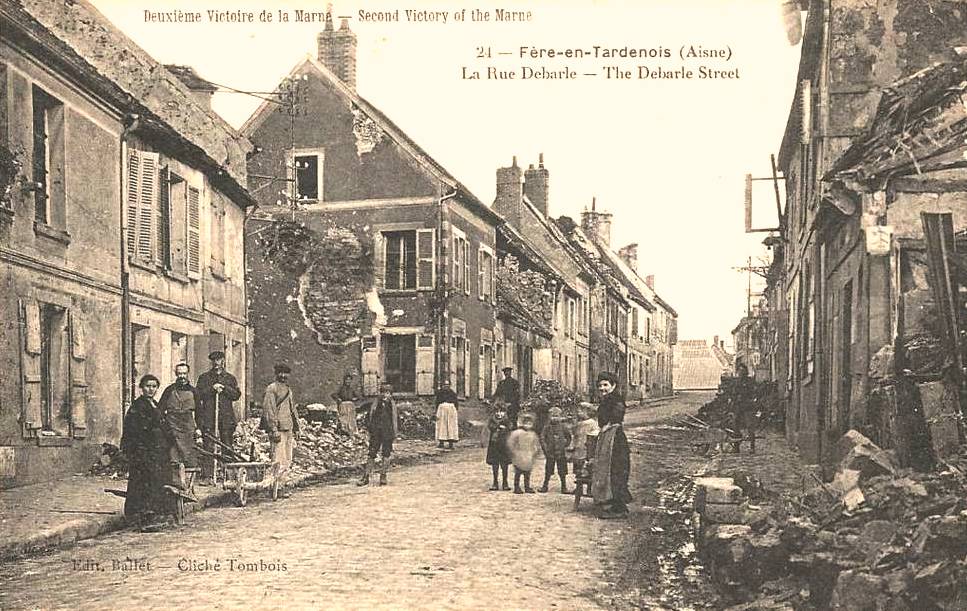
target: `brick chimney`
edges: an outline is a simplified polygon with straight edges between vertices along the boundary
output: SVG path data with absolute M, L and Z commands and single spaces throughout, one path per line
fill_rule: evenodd
M 592 197 L 592 201 L 591 210 L 584 210 L 582 213 L 582 230 L 589 236 L 594 238 L 608 248 L 610 248 L 612 214 L 596 210 L 596 198 Z
M 647 275 L 645 278 L 645 282 L 648 287 L 654 291 L 655 289 L 655 276 L 653 275 Z
M 319 33 L 317 37 L 318 53 L 318 60 L 336 75 L 349 87 L 355 90 L 356 86 L 356 62 L 357 40 L 355 35 L 349 28 L 347 19 L 342 19 L 339 31 L 334 31 L 332 9 L 330 5 L 327 11 L 327 21 L 323 32 Z
M 516 229 L 521 230 L 521 210 L 523 191 L 522 178 L 523 174 L 522 170 L 517 164 L 517 159 L 514 155 L 511 167 L 498 168 L 496 172 L 496 190 L 495 211 L 511 224 Z
M 638 267 L 638 243 L 631 243 L 620 249 L 618 252 L 619 257 L 623 260 L 628 267 L 637 273 Z
M 217 87 L 197 74 L 191 66 L 173 65 L 165 65 L 166 69 L 180 80 L 189 90 L 193 100 L 207 110 L 211 110 L 211 101 L 213 93 L 217 90 Z
M 538 167 L 536 168 L 531 164 L 524 174 L 524 185 L 523 189 L 524 193 L 540 212 L 543 216 L 548 217 L 548 202 L 549 174 L 544 165 L 543 153 L 540 153 Z

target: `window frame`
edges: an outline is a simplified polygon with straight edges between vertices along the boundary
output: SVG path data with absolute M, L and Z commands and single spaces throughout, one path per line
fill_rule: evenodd
M 315 148 L 297 148 L 289 149 L 286 161 L 287 177 L 289 184 L 289 194 L 290 202 L 305 204 L 321 203 L 325 201 L 324 192 L 324 174 L 325 148 L 313 147 Z M 317 198 L 299 198 L 299 188 L 298 169 L 296 165 L 296 158 L 315 156 L 317 165 L 316 174 L 316 184 Z

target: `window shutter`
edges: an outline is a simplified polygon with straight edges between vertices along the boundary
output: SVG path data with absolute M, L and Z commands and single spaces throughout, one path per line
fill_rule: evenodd
M 485 280 L 484 276 L 485 270 L 484 257 L 485 259 L 485 252 L 481 249 L 478 250 L 477 265 L 477 269 L 478 299 L 483 300 L 485 297 Z
M 36 301 L 30 300 L 20 301 L 20 326 L 22 335 L 21 350 L 22 392 L 22 422 L 25 430 L 33 432 L 42 427 L 42 408 L 40 362 L 41 345 L 40 328 L 40 313 L 39 306 Z
M 485 373 L 486 369 L 484 345 L 481 342 L 478 352 L 478 399 L 485 399 Z
M 469 240 L 463 240 L 463 252 L 464 274 L 464 291 L 466 295 L 471 295 L 470 280 L 470 271 L 469 246 Z
M 807 144 L 811 142 L 812 120 L 812 101 L 811 82 L 808 78 L 801 81 L 800 96 L 801 130 L 801 139 L 802 143 Z
M 171 248 L 170 243 L 171 229 L 170 196 L 170 172 L 167 166 L 159 170 L 158 193 L 158 207 L 157 222 L 158 226 L 157 237 L 157 261 L 165 267 L 170 267 L 170 256 Z
M 137 228 L 136 253 L 139 258 L 146 261 L 151 261 L 154 257 L 154 219 L 157 207 L 158 175 L 158 153 L 140 152 L 140 183 L 137 218 Z
M 127 252 L 129 257 L 134 255 L 136 251 L 138 208 L 140 200 L 140 175 L 141 171 L 140 166 L 140 152 L 132 148 L 128 156 L 127 179 Z
M 416 391 L 418 395 L 430 395 L 434 394 L 434 367 L 435 363 L 434 336 L 431 334 L 420 334 L 417 339 L 416 364 Z
M 187 272 L 189 276 L 193 278 L 200 278 L 201 274 L 200 229 L 200 193 L 198 189 L 189 186 L 187 190 Z
M 432 290 L 435 286 L 435 230 L 429 229 L 427 230 L 417 230 L 417 237 L 418 281 L 418 290 Z
M 449 364 L 450 382 L 450 386 L 456 393 L 457 385 L 456 360 L 458 356 L 456 348 L 457 342 L 456 336 L 451 336 L 450 340 L 451 346 Z
M 70 388 L 71 426 L 73 437 L 78 438 L 86 437 L 87 422 L 86 417 L 86 408 L 88 389 L 86 366 L 86 326 L 82 316 L 77 311 L 70 311 L 70 326 L 71 348 L 70 378 L 71 382 Z
M 471 378 L 471 369 L 470 365 L 471 361 L 471 345 L 468 338 L 465 342 L 465 348 L 463 352 L 464 360 L 464 394 L 465 398 L 469 398 L 471 395 L 471 386 L 470 382 Z
M 496 285 L 495 270 L 496 264 L 495 257 L 491 256 L 488 261 L 488 270 L 489 286 L 490 300 L 492 305 L 496 305 Z
M 379 380 L 379 344 L 377 335 L 376 336 L 363 337 L 361 341 L 361 365 L 363 393 L 368 396 L 373 396 L 378 394 Z
M 460 254 L 461 254 L 459 238 L 455 236 L 452 241 L 453 245 L 453 249 L 452 256 L 453 264 L 452 285 L 454 289 L 460 289 L 460 273 L 461 268 L 460 261 Z

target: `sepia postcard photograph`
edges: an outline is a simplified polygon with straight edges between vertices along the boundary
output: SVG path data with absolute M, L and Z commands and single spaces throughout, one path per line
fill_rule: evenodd
M 957 611 L 967 606 L 967 0 L 0 0 L 0 610 L 126 609 Z

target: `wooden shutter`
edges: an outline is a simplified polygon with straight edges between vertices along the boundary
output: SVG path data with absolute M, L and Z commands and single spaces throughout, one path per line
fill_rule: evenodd
M 430 334 L 422 334 L 417 337 L 416 364 L 416 391 L 418 395 L 430 395 L 434 394 L 434 368 L 435 362 L 434 339 L 434 335 Z
M 25 430 L 34 434 L 43 426 L 42 417 L 41 373 L 41 344 L 40 311 L 38 303 L 33 300 L 20 300 L 20 325 L 22 337 L 21 347 L 22 395 L 22 422 Z
M 140 186 L 138 203 L 136 253 L 139 258 L 146 261 L 152 261 L 155 255 L 154 244 L 154 220 L 156 215 L 158 196 L 159 158 L 157 153 L 145 152 L 140 152 Z
M 464 379 L 464 394 L 465 398 L 469 398 L 471 395 L 471 365 L 470 367 L 471 359 L 471 344 L 468 337 L 464 342 L 465 347 L 463 352 L 464 362 L 464 372 L 465 370 Z
M 79 312 L 72 310 L 69 317 L 71 346 L 70 379 L 71 430 L 74 438 L 86 438 L 87 423 L 86 418 L 86 411 L 88 388 L 86 365 L 86 347 L 87 337 L 85 321 Z
M 417 288 L 420 290 L 432 290 L 435 286 L 435 230 L 431 229 L 417 231 L 417 247 L 418 273 Z
M 450 386 L 456 393 L 457 385 L 456 361 L 458 356 L 456 347 L 457 347 L 457 337 L 452 334 L 450 339 L 451 345 L 449 364 L 450 382 Z
M 464 291 L 466 295 L 471 295 L 470 273 L 471 265 L 470 267 L 469 248 L 469 240 L 463 240 L 463 253 L 464 275 Z
M 488 271 L 490 300 L 492 305 L 496 305 L 496 280 L 495 276 L 496 258 L 492 253 L 488 261 Z
M 126 192 L 127 202 L 126 210 L 127 216 L 127 256 L 134 256 L 136 249 L 138 209 L 140 198 L 140 155 L 138 150 L 131 149 L 128 156 L 127 177 L 127 188 Z
M 200 278 L 201 274 L 200 220 L 200 193 L 197 188 L 189 186 L 187 190 L 187 271 L 189 277 L 196 278 Z
M 811 142 L 812 128 L 812 99 L 811 82 L 808 78 L 801 81 L 800 98 L 801 128 L 801 139 L 802 143 L 807 144 Z
M 364 395 L 371 396 L 378 394 L 379 382 L 379 347 L 378 336 L 368 336 L 361 339 L 361 360 L 362 382 L 363 391 Z
M 159 170 L 158 190 L 157 235 L 157 259 L 160 264 L 166 267 L 170 267 L 171 237 L 170 185 L 170 172 L 167 166 Z
M 485 399 L 485 374 L 486 370 L 485 353 L 485 348 L 483 343 L 480 343 L 478 350 L 478 394 L 478 399 Z
M 485 268 L 484 257 L 485 253 L 482 248 L 478 249 L 477 266 L 478 299 L 482 300 L 485 299 L 485 280 L 484 276 Z

